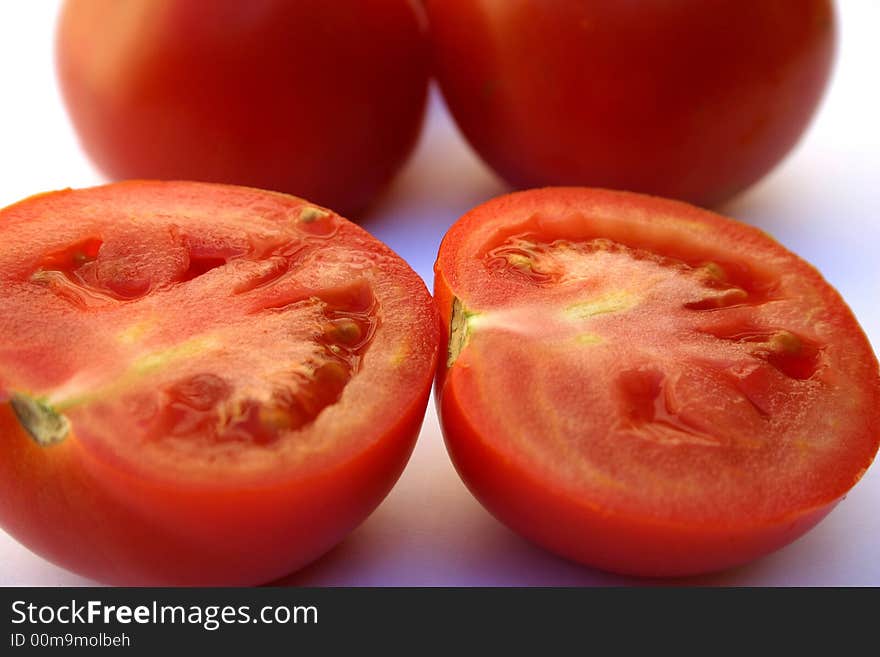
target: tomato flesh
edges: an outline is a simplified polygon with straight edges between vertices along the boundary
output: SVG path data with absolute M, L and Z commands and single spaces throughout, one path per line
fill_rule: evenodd
M 293 197 L 250 189 L 207 184 L 134 182 L 37 196 L 1 211 L 0 231 L 6 247 L 0 258 L 0 331 L 0 436 L 4 457 L 0 472 L 0 522 L 34 550 L 71 569 L 101 580 L 125 583 L 259 583 L 294 570 L 328 549 L 368 515 L 395 482 L 413 447 L 433 376 L 437 336 L 435 311 L 419 277 L 384 245 L 334 213 Z
M 744 562 L 788 542 L 819 520 L 855 483 L 873 459 L 880 437 L 875 429 L 880 396 L 876 358 L 847 306 L 813 268 L 755 229 L 680 203 L 625 193 L 572 189 L 549 189 L 510 195 L 490 202 L 465 215 L 446 235 L 436 266 L 436 294 L 451 346 L 437 387 L 448 450 L 466 482 L 493 513 L 526 536 L 572 558 L 610 570 L 645 575 L 688 575 Z

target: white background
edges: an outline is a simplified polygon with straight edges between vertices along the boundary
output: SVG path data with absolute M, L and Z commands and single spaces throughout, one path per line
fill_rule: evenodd
M 757 225 L 817 266 L 848 301 L 876 349 L 880 346 L 880 111 L 880 53 L 875 26 L 880 25 L 880 3 L 873 0 L 840 1 L 841 43 L 834 80 L 817 120 L 796 151 L 764 181 L 719 210 L 723 213 Z M 490 517 L 462 486 L 447 457 L 432 403 L 412 459 L 397 486 L 374 514 L 343 543 L 317 562 L 283 582 L 307 585 L 563 585 L 654 584 L 663 582 L 620 578 L 566 562 L 522 540 Z M 104 181 L 82 154 L 59 99 L 53 68 L 53 36 L 57 1 L 3 1 L 0 5 L 0 207 L 40 191 L 97 184 Z M 445 229 L 467 209 L 506 189 L 478 160 L 459 137 L 437 94 L 432 95 L 424 136 L 413 158 L 374 213 L 361 224 L 393 247 L 431 284 L 433 259 Z M 723 573 L 676 583 L 740 585 L 880 585 L 880 466 L 874 466 L 838 508 L 811 533 L 783 550 L 750 565 Z M 49 564 L 0 531 L 0 585 L 84 585 L 93 583 Z

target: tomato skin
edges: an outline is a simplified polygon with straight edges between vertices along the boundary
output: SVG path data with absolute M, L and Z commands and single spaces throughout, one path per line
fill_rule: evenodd
M 276 190 L 304 197 L 353 217 L 368 206 L 402 166 L 414 146 L 424 116 L 429 70 L 428 47 L 420 9 L 408 0 L 306 0 L 245 3 L 227 0 L 206 4 L 167 0 L 118 3 L 98 0 L 69 0 L 63 7 L 58 26 L 56 59 L 61 91 L 83 147 L 99 168 L 113 180 L 137 178 L 223 182 Z
M 814 270 L 758 230 L 681 203 L 629 193 L 571 188 L 545 188 L 501 196 L 468 212 L 446 233 L 435 267 L 435 296 L 449 352 L 437 371 L 435 397 L 446 446 L 455 468 L 471 492 L 497 519 L 527 539 L 566 558 L 608 571 L 637 576 L 690 576 L 739 566 L 791 543 L 822 520 L 866 471 L 880 444 L 876 425 L 880 401 L 880 368 L 868 342 L 841 298 Z M 617 428 L 603 436 L 605 406 L 589 407 L 604 389 L 610 396 L 621 364 L 614 362 L 615 371 L 580 370 L 578 348 L 562 347 L 560 361 L 551 360 L 549 343 L 564 344 L 555 329 L 557 291 L 551 286 L 529 290 L 520 275 L 510 278 L 484 262 L 500 235 L 555 229 L 612 238 L 601 231 L 626 225 L 626 220 L 642 224 L 655 243 L 678 249 L 690 238 L 728 252 L 729 266 L 750 252 L 751 264 L 763 262 L 779 275 L 771 306 L 792 293 L 804 301 L 803 317 L 821 317 L 834 325 L 836 342 L 821 345 L 822 363 L 810 377 L 793 368 L 790 375 L 827 381 L 829 385 L 809 402 L 838 417 L 831 424 L 839 460 L 797 471 L 793 484 L 775 480 L 773 458 L 764 464 L 749 446 L 705 462 L 693 458 L 701 448 L 670 445 L 651 452 L 661 463 L 643 479 L 626 477 L 626 470 L 656 445 L 633 446 Z M 624 490 L 574 476 L 582 444 L 602 444 L 607 439 L 610 469 L 600 471 L 626 483 Z M 733 475 L 743 488 L 729 488 L 705 507 L 702 502 L 718 491 L 698 490 L 694 497 L 678 495 L 677 484 L 690 491 L 696 480 L 685 477 L 663 485 L 660 473 L 692 471 L 708 461 L 705 481 Z M 457 303 L 476 317 L 470 342 L 454 347 Z M 547 380 L 566 379 L 580 382 L 576 405 L 561 393 L 578 387 L 547 388 Z M 645 310 L 629 315 L 638 335 L 659 319 Z M 742 498 L 758 499 L 749 487 L 776 501 L 762 509 L 741 504 Z M 785 468 L 801 468 L 799 446 L 792 453 L 778 452 Z M 654 346 L 635 339 L 617 352 L 621 357 Z M 723 322 L 717 310 L 698 310 L 708 322 Z M 771 452 L 788 439 L 771 429 Z M 582 284 L 585 292 L 603 288 L 595 276 Z M 529 311 L 515 317 L 508 311 L 530 300 Z M 729 400 L 707 398 L 707 405 L 730 406 Z M 821 398 L 824 393 L 838 400 L 835 408 Z M 651 258 L 643 245 L 636 261 Z M 678 324 L 676 335 L 685 340 L 688 332 Z M 823 432 L 807 422 L 806 434 Z M 728 310 L 741 319 L 745 307 Z M 741 433 L 752 440 L 743 417 Z M 536 413 L 535 423 L 516 424 Z M 577 427 L 559 438 L 560 427 Z M 513 348 L 499 339 L 510 334 Z M 634 289 L 650 294 L 632 279 Z M 741 420 L 731 411 L 734 427 Z M 699 365 L 688 361 L 682 370 Z
M 615 0 L 515 0 L 491 3 L 481 0 L 426 0 L 432 35 L 435 71 L 450 110 L 468 141 L 492 168 L 516 188 L 575 185 L 622 189 L 681 199 L 703 206 L 715 206 L 761 179 L 794 147 L 815 113 L 831 73 L 837 39 L 833 3 L 829 0 L 786 0 L 750 3 L 722 0 L 619 2 Z
M 281 577 L 318 558 L 360 524 L 387 495 L 409 458 L 421 426 L 437 361 L 437 314 L 424 283 L 397 255 L 358 227 L 327 210 L 286 195 L 226 185 L 131 181 L 85 190 L 68 190 L 35 196 L 0 211 L 0 229 L 8 249 L 0 257 L 0 334 L 0 525 L 30 549 L 61 566 L 101 582 L 125 585 L 256 585 Z M 348 328 L 326 353 L 339 354 L 362 339 L 368 344 L 335 400 L 312 410 L 306 423 L 290 429 L 276 423 L 278 406 L 267 405 L 268 442 L 253 432 L 249 439 L 213 438 L 198 428 L 176 432 L 156 419 L 179 398 L 167 399 L 168 381 L 191 381 L 190 372 L 211 373 L 259 401 L 259 384 L 284 391 L 272 363 L 281 362 L 281 372 L 312 372 L 288 385 L 293 409 L 312 405 L 329 383 L 320 377 L 320 351 L 297 352 L 302 327 L 319 346 L 332 338 L 335 325 L 302 312 L 317 302 L 347 318 L 377 312 L 368 336 L 343 318 L 336 323 Z M 137 299 L 96 296 L 99 306 L 81 305 L 45 282 L 46 269 L 63 271 L 71 257 L 79 268 L 66 280 L 84 290 L 103 282 L 80 274 L 117 256 L 120 236 L 143 252 L 130 251 L 147 279 L 179 261 L 140 235 L 182 234 L 190 263 Z M 77 391 L 64 411 L 72 431 L 58 443 L 40 444 L 26 431 L 13 403 L 18 392 L 44 400 L 73 381 Z M 160 405 L 146 419 L 130 401 L 138 385 Z M 214 352 L 179 349 L 206 335 L 213 335 Z M 132 355 L 140 381 L 118 376 L 127 352 Z M 286 274 L 267 266 L 285 254 L 292 260 Z M 359 292 L 369 285 L 375 304 L 364 308 Z M 271 334 L 274 318 L 282 318 L 280 339 L 260 337 Z M 83 345 L 84 326 L 103 346 Z M 284 354 L 308 353 L 304 367 Z M 160 321 L 146 324 L 161 305 L 167 294 Z M 155 359 L 171 347 L 179 360 Z M 339 287 L 352 279 L 365 281 L 359 288 Z M 144 370 L 144 354 L 154 364 Z

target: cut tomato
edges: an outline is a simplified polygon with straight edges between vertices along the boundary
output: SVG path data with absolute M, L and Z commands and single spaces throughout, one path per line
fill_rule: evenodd
M 678 202 L 620 192 L 559 188 L 517 193 L 488 202 L 463 216 L 444 238 L 436 265 L 435 296 L 447 331 L 448 352 L 438 380 L 438 402 L 448 450 L 465 483 L 492 513 L 524 536 L 571 559 L 616 572 L 644 575 L 686 575 L 721 569 L 751 560 L 795 539 L 821 519 L 859 479 L 874 458 L 880 439 L 880 380 L 876 358 L 849 308 L 815 269 L 757 229 Z
M 388 492 L 407 461 L 420 427 L 435 366 L 438 330 L 435 311 L 421 279 L 399 257 L 365 231 L 329 211 L 293 197 L 248 188 L 192 183 L 128 182 L 85 190 L 56 192 L 30 198 L 0 212 L 0 450 L 0 519 L 4 528 L 36 552 L 65 567 L 98 580 L 126 584 L 256 584 L 286 574 L 321 555 L 361 522 Z

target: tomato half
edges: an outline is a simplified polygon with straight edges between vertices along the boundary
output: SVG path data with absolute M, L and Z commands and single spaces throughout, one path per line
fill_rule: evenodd
M 658 576 L 695 574 L 738 565 L 789 543 L 819 521 L 858 480 L 874 458 L 880 438 L 880 378 L 877 360 L 849 308 L 814 268 L 756 229 L 679 202 L 620 192 L 559 188 L 517 193 L 488 202 L 463 216 L 445 236 L 436 265 L 435 296 L 447 331 L 448 353 L 437 383 L 437 398 L 447 447 L 463 480 L 491 512 L 519 533 L 566 557 L 613 572 Z
M 830 78 L 836 40 L 832 0 L 763 0 L 755 3 L 736 0 L 504 0 L 425 0 L 431 27 L 435 68 L 445 98 L 462 132 L 485 161 L 514 186 L 581 185 L 614 188 L 678 198 L 705 206 L 716 205 L 760 179 L 792 149 L 810 122 Z
M 85 151 L 105 174 L 115 179 L 139 178 L 207 181 L 247 185 L 294 194 L 328 206 L 352 218 L 373 201 L 402 166 L 417 140 L 424 113 L 429 73 L 429 47 L 421 8 L 409 0 L 286 0 L 192 2 L 185 0 L 67 0 L 59 17 L 56 54 L 58 76 L 64 100 Z
M 438 334 L 436 312 L 422 280 L 392 251 L 363 230 L 331 212 L 294 197 L 247 188 L 195 183 L 130 182 L 32 197 L 0 211 L 0 509 L 0 524 L 29 548 L 64 567 L 100 581 L 127 584 L 256 584 L 291 572 L 325 552 L 363 520 L 387 494 L 408 459 L 422 421 L 435 366 Z

